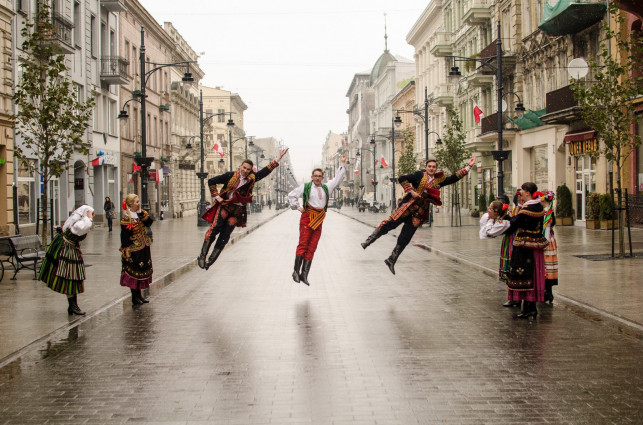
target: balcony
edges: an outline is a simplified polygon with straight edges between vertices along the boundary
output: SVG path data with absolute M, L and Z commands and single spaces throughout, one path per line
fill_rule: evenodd
M 569 124 L 569 123 L 580 119 L 580 108 L 577 101 L 574 97 L 571 87 L 569 85 L 547 93 L 546 96 L 546 113 L 539 119 L 548 124 Z
M 125 6 L 125 4 L 124 0 L 102 0 L 100 1 L 101 7 L 102 7 L 107 10 L 107 11 L 116 13 L 127 10 Z
M 495 77 L 494 75 L 490 75 L 486 73 L 482 72 L 482 69 L 487 67 L 477 68 L 477 70 L 467 78 L 468 85 L 471 87 L 488 87 L 492 85 L 494 81 Z
M 429 39 L 429 49 L 431 54 L 438 57 L 444 56 L 451 55 L 453 50 L 452 47 L 452 32 L 438 31 Z
M 446 83 L 442 83 L 435 87 L 432 94 L 434 104 L 445 107 L 452 106 L 454 102 L 453 99 L 453 90 L 451 84 Z
M 51 34 L 45 34 L 46 44 L 55 47 L 58 52 L 64 54 L 71 54 L 75 51 L 72 40 L 72 35 L 73 23 L 63 16 L 59 14 L 53 14 L 51 22 L 53 27 Z M 41 31 L 44 29 L 40 28 L 37 30 Z
M 479 59 L 488 58 L 487 62 L 493 67 L 497 67 L 497 62 L 496 58 L 497 54 L 497 43 L 494 39 L 489 45 L 479 52 Z M 517 60 L 516 56 L 511 52 L 504 49 L 502 58 L 503 68 L 503 73 L 508 73 L 515 68 Z M 479 71 L 485 74 L 495 74 L 497 72 L 491 67 L 482 65 L 482 63 L 478 62 L 479 66 Z
M 462 19 L 464 24 L 473 25 L 471 26 L 479 25 L 483 25 L 489 23 L 492 15 L 488 1 L 484 0 L 469 0 L 465 6 L 465 10 L 464 15 Z
M 107 57 L 102 57 L 100 61 L 100 80 L 108 84 L 121 85 L 129 84 L 128 71 L 129 61 L 119 56 L 111 56 Z

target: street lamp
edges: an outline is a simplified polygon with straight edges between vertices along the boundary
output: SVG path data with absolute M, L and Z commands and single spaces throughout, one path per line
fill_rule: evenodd
M 134 93 L 135 98 L 128 100 L 124 105 L 118 116 L 119 119 L 129 118 L 124 108 L 127 103 L 132 100 L 139 102 L 141 106 L 141 157 L 134 159 L 141 168 L 141 175 L 142 179 L 141 184 L 141 200 L 142 208 L 149 211 L 147 187 L 148 183 L 148 171 L 154 159 L 153 157 L 147 157 L 146 146 L 146 88 L 149 77 L 155 72 L 165 67 L 186 66 L 186 71 L 182 79 L 183 82 L 190 83 L 194 81 L 189 66 L 193 61 L 185 61 L 165 64 L 161 63 L 147 62 L 146 55 L 146 50 L 144 40 L 144 27 L 141 25 L 140 64 L 140 72 L 141 80 L 140 91 Z M 146 69 L 148 64 L 156 66 L 148 71 Z
M 497 146 L 497 150 L 491 152 L 493 157 L 497 162 L 498 193 L 497 198 L 505 203 L 509 202 L 508 197 L 505 193 L 504 188 L 504 179 L 503 162 L 508 159 L 509 151 L 504 151 L 502 145 L 503 133 L 502 110 L 503 87 L 502 82 L 503 75 L 502 68 L 502 59 L 503 55 L 501 33 L 501 21 L 497 22 L 497 38 L 496 42 L 497 50 L 496 56 L 480 58 L 453 56 L 447 56 L 453 58 L 453 65 L 449 74 L 450 77 L 460 78 L 461 74 L 457 65 L 456 67 L 456 61 L 473 61 L 480 62 L 482 66 L 486 66 L 496 71 L 497 97 L 497 104 L 498 110 L 497 115 L 497 129 L 498 135 Z M 525 109 L 521 101 L 516 105 L 516 111 L 524 111 Z M 490 61 L 496 58 L 496 66 L 492 65 Z M 513 92 L 508 92 L 514 94 Z
M 398 109 L 393 112 L 400 113 L 411 113 L 421 118 L 423 122 L 424 126 L 425 142 L 425 163 L 429 158 L 429 151 L 428 136 L 431 132 L 429 131 L 428 120 L 429 117 L 428 112 L 429 105 L 433 103 L 433 99 L 428 97 L 428 91 L 426 86 L 425 88 L 424 111 L 421 111 L 417 109 L 410 110 Z M 402 123 L 401 119 L 398 114 L 395 118 L 394 123 L 398 126 Z

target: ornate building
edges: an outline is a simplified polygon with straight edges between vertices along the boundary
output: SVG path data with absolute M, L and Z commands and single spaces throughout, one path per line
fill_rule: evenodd
M 0 5 L 0 38 L 2 45 L 2 53 L 0 59 L 0 75 L 2 83 L 0 87 L 0 199 L 2 199 L 2 206 L 0 210 L 0 235 L 8 235 L 16 233 L 14 212 L 18 212 L 14 208 L 14 171 L 13 148 L 13 112 L 12 108 L 13 78 L 11 74 L 12 22 L 14 15 L 11 2 L 7 0 L 1 0 Z

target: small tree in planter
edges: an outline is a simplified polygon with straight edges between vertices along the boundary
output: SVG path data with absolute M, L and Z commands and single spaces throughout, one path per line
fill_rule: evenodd
M 609 194 L 601 194 L 599 197 L 599 211 L 600 229 L 612 229 L 613 210 L 614 204 L 612 196 Z
M 586 228 L 591 229 L 599 229 L 600 227 L 599 215 L 600 211 L 600 195 L 597 193 L 593 193 L 589 195 L 587 202 L 586 223 Z
M 572 198 L 571 192 L 567 186 L 564 184 L 557 188 L 556 194 L 557 202 L 556 209 L 555 213 L 558 220 L 558 224 L 563 225 L 573 225 L 572 208 L 571 202 Z
M 482 192 L 479 197 L 478 200 L 478 207 L 477 214 L 472 213 L 472 217 L 479 217 L 483 215 L 486 211 L 487 207 L 487 203 L 485 194 L 486 193 Z

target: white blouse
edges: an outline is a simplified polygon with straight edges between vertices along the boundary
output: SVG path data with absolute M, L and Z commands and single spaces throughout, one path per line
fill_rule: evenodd
M 479 235 L 480 239 L 485 239 L 494 238 L 503 234 L 510 226 L 509 220 L 501 220 L 490 219 L 488 213 L 485 213 L 480 220 L 480 230 Z

